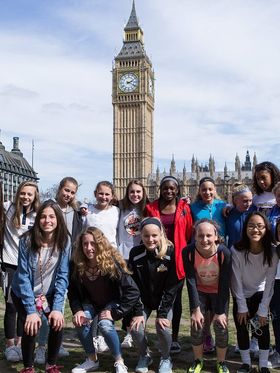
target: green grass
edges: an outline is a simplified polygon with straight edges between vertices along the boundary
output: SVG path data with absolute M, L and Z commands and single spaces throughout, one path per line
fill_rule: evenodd
M 189 335 L 190 331 L 190 326 L 187 291 L 184 288 L 183 295 L 183 312 L 181 324 L 179 340 L 182 346 L 182 353 L 173 357 L 173 371 L 176 373 L 181 373 L 186 371 L 186 367 L 192 362 L 192 352 Z M 58 364 L 64 366 L 61 370 L 62 373 L 70 372 L 73 367 L 84 360 L 85 356 L 77 338 L 72 323 L 72 315 L 67 303 L 65 311 L 65 320 L 66 322 L 64 334 L 64 346 L 70 351 L 70 356 L 59 360 Z M 2 292 L 0 298 L 1 302 L 0 311 L 0 337 L 1 341 L 0 364 L 0 373 L 19 372 L 23 364 L 11 364 L 5 361 L 3 354 L 4 343 L 3 320 L 4 304 Z M 234 324 L 232 318 L 232 312 L 230 308 L 229 317 L 229 340 L 230 344 L 228 354 L 228 365 L 231 372 L 235 372 L 240 363 L 239 355 L 234 354 L 233 350 L 236 340 L 236 333 Z M 154 362 L 150 368 L 151 372 L 157 371 L 160 357 L 156 347 L 156 339 L 154 321 L 154 313 L 149 320 L 147 326 L 149 345 L 152 351 L 153 358 Z M 137 362 L 138 358 L 135 348 L 127 350 L 123 350 L 123 355 L 125 363 L 128 367 L 129 372 L 133 372 Z M 112 372 L 113 368 L 113 359 L 109 352 L 99 354 L 100 365 L 99 372 Z M 204 372 L 215 372 L 215 353 L 206 357 Z M 121 331 L 120 322 L 116 323 L 121 339 L 125 336 L 123 331 Z M 35 366 L 36 373 L 44 373 L 43 366 Z M 270 370 L 273 372 L 277 372 L 277 370 Z

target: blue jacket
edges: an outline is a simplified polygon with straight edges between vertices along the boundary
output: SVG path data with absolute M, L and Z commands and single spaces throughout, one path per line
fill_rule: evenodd
M 18 267 L 14 275 L 12 283 L 12 290 L 17 297 L 21 299 L 27 313 L 27 314 L 36 313 L 35 299 L 33 290 L 34 284 L 34 276 L 35 270 L 38 265 L 38 255 L 31 250 L 27 245 L 28 238 L 24 237 L 20 239 L 19 248 L 19 252 Z M 52 281 L 47 294 L 46 295 L 51 306 L 51 310 L 62 311 L 66 291 L 68 287 L 68 280 L 69 264 L 71 249 L 70 236 L 67 245 L 60 255 L 59 258 L 60 262 L 53 275 Z
M 231 209 L 227 218 L 226 219 L 226 228 L 228 239 L 228 248 L 231 248 L 231 246 L 241 240 L 242 232 L 244 223 L 248 215 L 252 212 L 258 209 L 253 204 L 247 211 L 243 212 L 241 212 L 235 208 L 235 207 Z
M 276 231 L 276 224 L 278 219 L 280 219 L 280 208 L 276 203 L 272 208 L 269 214 L 268 218 L 271 224 L 272 232 L 274 237 L 275 237 Z
M 222 200 L 214 199 L 213 203 L 211 204 L 207 204 L 201 200 L 198 200 L 191 204 L 191 211 L 194 222 L 201 219 L 205 218 L 216 221 L 220 227 L 219 234 L 221 236 L 225 238 L 226 234 L 225 221 L 225 219 L 223 215 L 223 210 L 225 206 L 226 208 L 226 203 Z

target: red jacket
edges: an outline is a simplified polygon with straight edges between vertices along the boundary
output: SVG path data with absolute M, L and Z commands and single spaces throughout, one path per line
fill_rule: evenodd
M 187 246 L 187 242 L 190 241 L 192 234 L 192 227 L 193 223 L 190 209 L 188 204 L 183 200 L 179 200 L 176 210 L 175 214 L 174 225 L 174 244 L 175 252 L 176 270 L 179 281 L 185 277 L 184 267 L 182 257 L 182 250 Z M 158 199 L 146 206 L 146 212 L 147 216 L 152 217 L 156 217 L 160 218 L 159 204 Z

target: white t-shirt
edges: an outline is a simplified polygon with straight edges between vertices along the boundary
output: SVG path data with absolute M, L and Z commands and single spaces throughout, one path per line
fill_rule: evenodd
M 119 217 L 119 208 L 115 206 L 112 206 L 107 209 L 100 210 L 93 206 L 87 216 L 87 226 L 91 226 L 99 228 L 103 232 L 105 236 L 113 246 L 117 247 L 117 239 L 116 237 L 117 233 L 117 229 Z
M 6 218 L 4 236 L 3 259 L 3 263 L 10 264 L 16 266 L 18 265 L 18 257 L 19 237 L 24 233 L 30 229 L 34 224 L 36 213 L 33 211 L 31 211 L 24 216 L 22 211 L 20 217 L 21 226 L 18 228 L 15 227 L 12 221 L 15 210 L 15 205 L 10 202 L 4 202 L 4 208 L 6 212 Z
M 268 216 L 272 208 L 276 203 L 275 197 L 273 193 L 264 191 L 264 192 L 259 195 L 254 195 L 253 198 L 253 204 L 257 207 L 258 211 L 264 212 L 266 216 Z
M 258 316 L 267 317 L 270 301 L 273 294 L 275 276 L 279 259 L 273 246 L 273 252 L 272 265 L 269 267 L 267 263 L 263 264 L 263 252 L 256 254 L 249 252 L 246 260 L 245 251 L 237 251 L 233 245 L 231 249 L 232 253 L 232 266 L 231 287 L 233 295 L 236 299 L 238 307 L 238 312 L 241 313 L 248 312 L 246 301 L 246 298 L 249 298 L 257 292 L 263 291 L 263 297 L 258 309 Z

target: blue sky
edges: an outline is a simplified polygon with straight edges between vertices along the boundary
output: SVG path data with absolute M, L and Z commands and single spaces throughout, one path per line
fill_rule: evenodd
M 145 48 L 153 63 L 156 78 L 154 123 L 155 127 L 154 168 L 169 169 L 172 153 L 178 169 L 182 169 L 185 162 L 188 170 L 193 153 L 201 163 L 207 161 L 211 152 L 216 162 L 216 168 L 223 169 L 225 160 L 232 170 L 236 151 L 243 162 L 247 150 L 257 153 L 258 161 L 271 160 L 280 165 L 280 141 L 279 130 L 280 104 L 280 69 L 279 26 L 280 2 L 275 0 L 172 0 L 136 0 L 137 15 L 144 32 Z M 112 180 L 112 135 L 111 72 L 113 59 L 122 47 L 123 29 L 131 10 L 132 0 L 0 0 L 0 43 L 1 47 L 0 76 L 1 140 L 7 149 L 12 149 L 12 136 L 20 136 L 20 147 L 27 159 L 31 162 L 31 140 L 35 141 L 34 166 L 40 177 L 40 186 L 43 190 L 55 184 L 64 176 L 71 175 L 77 178 L 81 185 L 79 195 L 80 199 L 91 198 L 95 185 L 101 179 Z

